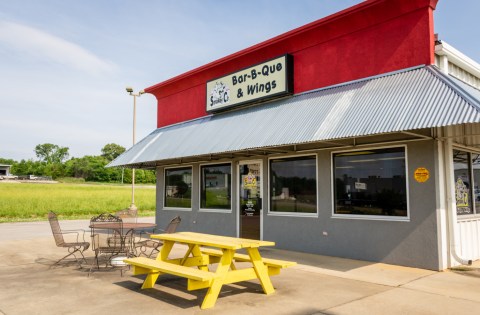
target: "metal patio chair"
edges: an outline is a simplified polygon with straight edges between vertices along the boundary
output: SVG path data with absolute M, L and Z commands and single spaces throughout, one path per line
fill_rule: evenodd
M 105 213 L 93 218 L 90 221 L 91 235 L 92 249 L 95 253 L 95 257 L 90 268 L 88 275 L 90 275 L 95 263 L 99 270 L 99 257 L 103 256 L 106 258 L 105 267 L 109 266 L 114 267 L 118 266 L 121 267 L 125 266 L 121 258 L 123 257 L 129 257 L 130 249 L 130 245 L 125 242 L 126 237 L 123 234 L 123 222 L 121 218 L 107 213 Z M 113 264 L 113 260 L 117 255 L 121 259 Z
M 142 256 L 142 255 L 146 256 L 150 258 L 154 253 L 158 253 L 160 247 L 164 244 L 160 240 L 152 239 L 145 239 L 135 243 L 135 253 L 139 252 L 138 256 Z M 175 216 L 170 222 L 165 229 L 166 230 L 160 229 L 155 229 L 153 233 L 174 233 L 181 221 L 180 216 Z M 146 252 L 151 249 L 149 253 Z M 152 233 L 146 233 L 149 235 Z
M 86 262 L 83 252 L 89 248 L 90 243 L 85 241 L 85 230 L 62 230 L 59 223 L 57 215 L 53 211 L 49 211 L 48 218 L 55 242 L 57 247 L 67 248 L 68 254 L 53 264 L 54 266 L 69 256 L 73 255 L 80 266 L 82 260 Z M 75 241 L 66 241 L 64 237 L 66 235 L 73 235 L 76 234 Z M 79 253 L 83 258 L 79 260 L 75 255 L 75 253 Z M 80 240 L 80 233 L 83 236 Z M 72 236 L 66 238 L 74 238 Z

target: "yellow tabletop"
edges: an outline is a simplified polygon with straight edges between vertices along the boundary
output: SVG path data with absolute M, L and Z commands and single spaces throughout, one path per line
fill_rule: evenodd
M 205 246 L 210 246 L 219 248 L 230 249 L 234 250 L 244 248 L 257 248 L 261 246 L 274 246 L 275 242 L 249 239 L 245 239 L 239 238 L 208 234 L 192 232 L 176 232 L 178 233 L 164 234 L 159 234 L 151 235 L 152 238 L 159 239 L 165 241 L 170 241 L 188 244 L 195 244 Z

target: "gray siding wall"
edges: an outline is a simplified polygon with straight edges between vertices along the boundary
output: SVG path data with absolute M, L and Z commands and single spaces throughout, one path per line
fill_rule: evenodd
M 410 222 L 332 218 L 332 191 L 331 152 L 323 151 L 318 153 L 319 188 L 319 214 L 318 218 L 303 218 L 268 216 L 264 225 L 264 238 L 275 241 L 278 248 L 370 261 L 381 262 L 437 270 L 439 266 L 435 193 L 434 154 L 434 141 L 423 141 L 414 143 L 410 142 L 407 147 L 408 161 L 409 205 Z M 413 178 L 414 170 L 418 167 L 425 167 L 430 170 L 430 179 L 425 183 L 418 183 Z
M 407 152 L 409 195 L 409 212 L 410 218 L 409 222 L 380 220 L 332 218 L 332 184 L 331 151 L 317 151 L 318 169 L 318 217 L 304 217 L 282 216 L 268 214 L 268 159 L 263 156 L 263 185 L 264 189 L 263 208 L 263 239 L 277 242 L 275 248 L 370 261 L 388 263 L 435 270 L 440 269 L 437 233 L 437 219 L 436 215 L 434 141 L 420 141 L 407 143 Z M 172 217 L 179 215 L 183 218 L 178 230 L 194 231 L 233 236 L 237 236 L 237 161 L 232 162 L 232 211 L 228 213 L 207 212 L 199 211 L 199 165 L 193 165 L 192 210 L 163 210 L 163 190 L 164 168 L 158 168 L 157 189 L 157 225 L 164 228 Z M 425 167 L 430 170 L 430 178 L 425 184 L 414 181 L 413 174 L 416 167 Z

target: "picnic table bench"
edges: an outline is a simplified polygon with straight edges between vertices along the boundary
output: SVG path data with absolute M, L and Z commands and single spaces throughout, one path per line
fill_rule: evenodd
M 290 267 L 296 265 L 296 262 L 268 258 L 262 257 L 262 262 L 268 267 L 268 271 L 270 276 L 277 275 L 279 274 L 281 269 Z M 211 264 L 212 263 L 218 263 L 220 259 L 223 254 L 221 250 L 218 250 L 210 248 L 201 248 L 201 252 L 210 256 L 209 260 Z M 250 256 L 245 254 L 235 253 L 232 260 L 239 262 L 251 262 Z
M 188 266 L 179 265 L 168 262 L 160 261 L 145 257 L 137 257 L 133 258 L 125 259 L 124 262 L 133 266 L 134 267 L 133 274 L 135 275 L 148 274 L 142 286 L 142 289 L 153 288 L 154 285 L 160 273 L 170 274 L 188 279 L 190 284 L 191 281 L 197 281 L 209 285 L 215 276 L 215 273 L 199 269 L 195 269 Z
M 218 297 L 221 287 L 226 284 L 255 279 L 259 280 L 265 294 L 273 293 L 274 289 L 269 276 L 279 274 L 281 269 L 295 265 L 295 262 L 286 261 L 274 259 L 262 258 L 258 250 L 259 246 L 274 246 L 273 242 L 237 238 L 190 232 L 152 235 L 152 237 L 162 240 L 164 244 L 159 255 L 154 259 L 144 257 L 128 258 L 123 261 L 133 266 L 133 275 L 147 274 L 141 289 L 153 288 L 158 277 L 162 274 L 170 274 L 188 279 L 187 290 L 193 290 L 209 288 L 201 306 L 202 309 L 213 307 Z M 183 258 L 170 259 L 169 255 L 175 243 L 188 244 L 188 249 Z M 249 262 L 252 266 L 248 268 L 237 269 L 235 262 Z M 235 253 L 237 249 L 246 249 L 248 254 Z M 217 264 L 216 270 L 212 268 L 211 264 Z

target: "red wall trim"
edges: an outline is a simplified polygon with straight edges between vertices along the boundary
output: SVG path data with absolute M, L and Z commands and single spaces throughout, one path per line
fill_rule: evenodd
M 433 13 L 438 0 L 370 0 L 286 33 L 153 86 L 145 89 L 146 92 L 154 94 L 158 100 L 157 123 L 159 127 L 207 115 L 205 108 L 205 83 L 212 79 L 287 53 L 293 55 L 294 63 L 294 93 L 301 92 L 410 67 L 423 64 L 434 64 Z

